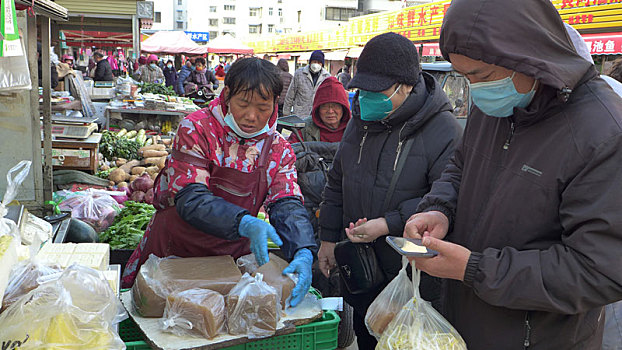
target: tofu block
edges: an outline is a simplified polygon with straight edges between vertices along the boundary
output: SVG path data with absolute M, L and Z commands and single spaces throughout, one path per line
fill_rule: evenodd
M 162 317 L 168 295 L 175 291 L 181 291 L 196 288 L 213 290 L 225 296 L 240 280 L 241 274 L 231 256 L 198 257 L 194 258 L 159 258 L 151 256 L 140 269 L 132 289 L 134 305 L 138 313 L 144 317 Z
M 286 301 L 289 297 L 295 285 L 294 281 L 288 276 L 283 275 L 282 271 L 289 265 L 288 262 L 271 253 L 269 255 L 269 262 L 258 268 L 253 275 L 254 277 L 258 273 L 263 274 L 263 281 L 264 281 L 275 289 L 279 295 L 281 305 L 284 310 L 286 307 Z
M 190 289 L 185 291 L 175 292 L 167 297 L 163 323 L 166 330 L 178 335 L 183 336 L 187 334 L 192 334 L 204 337 L 208 339 L 212 339 L 217 336 L 225 333 L 226 317 L 225 301 L 223 295 L 217 292 L 207 289 Z
M 227 324 L 230 335 L 246 335 L 249 339 L 267 337 L 272 335 L 276 332 L 280 311 L 280 304 L 278 295 L 275 289 L 262 280 L 261 273 L 255 277 L 245 274 L 238 285 L 232 289 L 226 299 L 227 311 Z
M 54 243 L 46 243 L 41 249 L 37 255 L 41 261 L 59 264 L 62 268 L 66 268 L 72 264 L 76 263 L 85 266 L 101 271 L 106 271 L 109 265 L 110 249 L 109 244 L 99 243 L 64 243 L 60 244 Z

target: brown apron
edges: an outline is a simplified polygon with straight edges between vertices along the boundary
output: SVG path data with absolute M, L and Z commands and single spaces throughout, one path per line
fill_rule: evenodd
M 236 258 L 250 253 L 250 241 L 246 238 L 241 238 L 233 241 L 219 238 L 197 229 L 182 219 L 178 214 L 176 208 L 172 206 L 156 213 L 150 225 L 149 236 L 140 255 L 139 267 L 145 262 L 151 253 L 159 257 L 169 256 L 188 257 L 230 255 Z M 268 191 L 267 170 L 272 140 L 272 136 L 267 136 L 262 151 L 256 160 L 258 164 L 254 171 L 247 173 L 231 168 L 218 166 L 209 161 L 207 165 L 204 160 L 176 151 L 172 153 L 173 158 L 203 168 L 208 167 L 210 173 L 209 186 L 210 190 L 214 195 L 248 210 L 252 216 L 256 216 L 262 206 Z M 154 183 L 160 183 L 157 179 Z

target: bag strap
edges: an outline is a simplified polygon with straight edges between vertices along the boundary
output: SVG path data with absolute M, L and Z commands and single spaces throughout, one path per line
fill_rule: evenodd
M 383 213 L 386 212 L 390 204 L 391 199 L 395 191 L 396 185 L 401 173 L 403 169 L 407 158 L 414 142 L 415 137 L 410 137 L 406 142 L 399 156 L 400 158 L 398 159 L 396 169 L 393 175 L 388 189 L 386 195 L 384 202 Z

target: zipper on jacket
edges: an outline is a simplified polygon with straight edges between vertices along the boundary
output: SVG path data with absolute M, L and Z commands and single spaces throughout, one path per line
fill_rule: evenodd
M 398 144 L 396 152 L 396 157 L 394 163 L 393 171 L 395 172 L 396 171 L 398 160 L 399 162 L 400 155 L 402 148 L 403 142 L 404 142 L 401 137 L 401 134 L 403 130 L 406 125 L 406 123 L 404 123 L 398 134 Z
M 253 193 L 251 192 L 243 193 L 229 188 L 219 184 L 215 184 L 214 186 L 232 195 L 240 197 L 246 197 L 251 195 Z
M 525 329 L 524 348 L 526 350 L 530 347 L 531 326 L 530 324 L 529 317 L 529 312 L 526 312 L 525 319 Z
M 367 128 L 369 127 L 365 126 L 362 128 L 366 131 L 365 132 L 361 141 L 360 144 L 359 154 L 357 164 L 361 164 L 360 163 L 361 160 L 363 147 L 367 137 L 368 133 Z
M 504 150 L 508 150 L 514 134 L 515 130 L 515 126 L 514 122 L 511 122 L 510 128 L 510 132 L 503 147 Z

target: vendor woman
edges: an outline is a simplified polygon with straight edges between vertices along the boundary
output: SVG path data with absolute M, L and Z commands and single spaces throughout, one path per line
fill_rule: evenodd
M 290 263 L 283 273 L 298 273 L 298 282 L 292 293 L 291 306 L 295 306 L 303 299 L 311 284 L 311 268 L 317 249 L 312 227 L 303 204 L 295 167 L 295 156 L 289 144 L 276 130 L 278 96 L 282 89 L 279 71 L 272 63 L 256 58 L 244 58 L 232 65 L 226 77 L 223 92 L 207 108 L 189 115 L 180 123 L 170 157 L 155 183 L 155 204 L 157 211 L 137 249 L 133 253 L 124 271 L 123 284 L 126 288 L 133 284 L 137 271 L 150 255 L 188 257 L 230 255 L 236 259 L 253 251 L 259 266 L 268 262 L 268 238 L 278 245 Z M 271 225 L 255 217 L 263 204 L 267 209 Z

